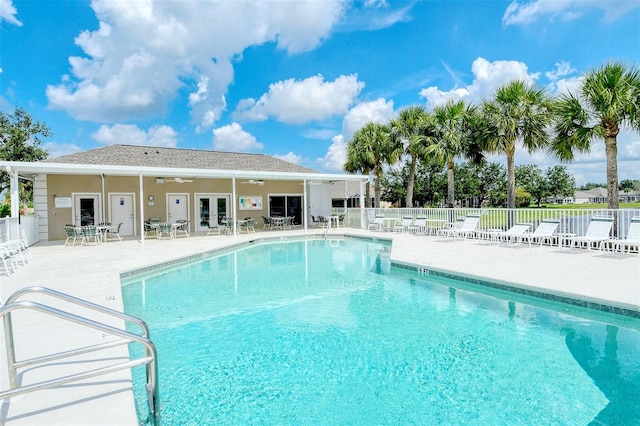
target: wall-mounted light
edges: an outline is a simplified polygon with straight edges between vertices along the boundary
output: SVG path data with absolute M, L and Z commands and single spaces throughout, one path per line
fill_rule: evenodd
M 160 177 L 156 178 L 156 184 L 164 184 L 164 178 Z

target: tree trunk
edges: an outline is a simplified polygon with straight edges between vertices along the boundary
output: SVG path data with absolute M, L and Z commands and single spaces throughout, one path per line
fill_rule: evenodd
M 382 172 L 380 168 L 376 167 L 375 172 L 375 181 L 374 185 L 375 193 L 375 207 L 378 208 L 380 207 L 380 178 L 381 172 Z
M 454 161 L 453 157 L 448 159 L 447 180 L 447 200 L 449 208 L 453 208 L 455 203 L 454 184 Z
M 413 193 L 415 176 L 416 164 L 416 155 L 412 153 L 411 157 L 411 161 L 409 167 L 409 173 L 406 198 L 405 199 L 407 208 L 413 208 Z
M 606 166 L 607 170 L 607 185 L 608 209 L 615 210 L 619 209 L 618 181 L 617 160 L 617 139 L 615 135 L 614 136 L 609 135 L 605 137 Z M 613 224 L 611 234 L 612 237 L 617 237 L 617 212 L 613 212 Z
M 507 161 L 507 208 L 511 209 L 515 209 L 516 205 L 515 200 L 515 166 L 514 162 L 515 152 L 515 141 L 506 149 Z
M 617 156 L 617 144 L 616 137 L 609 136 L 605 138 L 607 181 L 608 209 L 619 210 L 618 185 Z
M 370 187 L 370 183 L 371 182 L 367 181 L 365 191 L 365 206 L 366 208 L 370 208 L 371 206 Z

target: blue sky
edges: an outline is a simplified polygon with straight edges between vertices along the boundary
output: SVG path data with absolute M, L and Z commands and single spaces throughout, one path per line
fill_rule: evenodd
M 404 107 L 423 104 L 428 110 L 452 97 L 477 102 L 490 97 L 498 85 L 517 78 L 533 82 L 554 94 L 575 88 L 584 73 L 613 59 L 637 66 L 640 61 L 640 3 L 636 0 L 439 1 L 331 0 L 307 1 L 105 0 L 0 0 L 0 110 L 10 114 L 17 105 L 26 109 L 35 119 L 45 122 L 55 133 L 44 145 L 52 157 L 116 143 L 262 153 L 276 156 L 323 172 L 340 172 L 346 156 L 346 145 L 353 133 L 368 121 L 388 122 Z M 619 179 L 640 179 L 640 135 L 626 131 L 618 137 Z M 579 183 L 605 182 L 604 143 L 596 141 L 590 154 L 567 166 Z M 542 153 L 527 154 L 519 147 L 515 164 L 537 164 L 544 170 L 558 162 Z M 498 155 L 490 160 L 504 162 Z

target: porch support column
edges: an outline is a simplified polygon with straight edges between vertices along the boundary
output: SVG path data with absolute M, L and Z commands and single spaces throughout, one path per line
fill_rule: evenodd
M 237 235 L 237 231 L 236 222 L 238 218 L 237 219 L 236 198 L 236 178 L 232 176 L 232 218 L 233 220 L 231 225 L 233 226 L 233 233 L 235 237 Z
M 144 216 L 145 218 L 144 209 L 144 200 L 145 200 L 143 188 L 143 178 L 142 174 L 139 174 L 139 190 L 140 198 L 139 196 L 140 210 L 140 239 L 141 243 L 144 245 L 145 236 L 144 227 Z
M 10 176 L 10 183 L 11 205 L 11 217 L 19 217 L 20 205 L 19 186 L 18 175 L 18 171 L 12 171 L 10 167 L 7 167 L 7 171 Z
M 306 233 L 308 229 L 308 221 L 309 209 L 307 197 L 307 181 L 305 177 L 303 180 L 303 198 L 304 214 L 302 215 L 304 230 Z M 305 248 L 306 250 L 306 246 L 305 244 Z
M 360 183 L 360 188 L 359 192 L 360 198 L 360 202 L 361 222 L 361 229 L 365 229 L 365 181 L 361 180 Z

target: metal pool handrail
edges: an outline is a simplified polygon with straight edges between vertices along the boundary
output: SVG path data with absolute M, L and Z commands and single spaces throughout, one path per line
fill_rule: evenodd
M 0 308 L 0 316 L 4 321 L 5 348 L 7 353 L 7 364 L 9 376 L 10 390 L 0 391 L 0 399 L 7 398 L 40 390 L 56 387 L 64 384 L 139 366 L 146 365 L 146 388 L 149 406 L 149 410 L 155 424 L 159 423 L 159 392 L 157 380 L 157 353 L 155 345 L 148 337 L 148 326 L 141 320 L 116 311 L 113 316 L 129 320 L 135 318 L 133 322 L 139 324 L 145 335 L 140 335 L 118 328 L 32 301 L 15 301 L 16 298 L 32 290 L 55 296 L 79 305 L 91 308 L 97 307 L 98 311 L 109 314 L 111 310 L 71 296 L 41 287 L 34 287 L 18 291 L 7 300 L 12 302 L 6 304 Z M 121 338 L 119 340 L 20 361 L 16 361 L 11 312 L 20 309 L 33 310 L 88 327 Z M 130 343 L 140 343 L 144 348 L 144 357 L 113 365 L 28 385 L 19 386 L 17 369 L 105 349 Z

